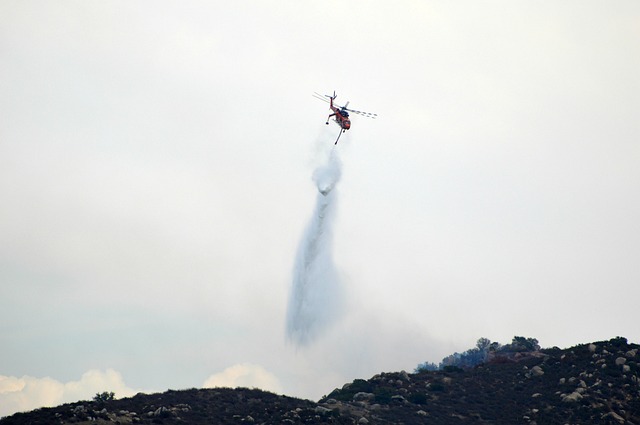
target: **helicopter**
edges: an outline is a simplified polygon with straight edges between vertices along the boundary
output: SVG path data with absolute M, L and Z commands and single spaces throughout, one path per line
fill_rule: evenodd
M 337 96 L 334 90 L 333 95 L 322 95 L 316 92 L 313 96 L 318 99 L 328 103 L 333 113 L 328 116 L 326 123 L 328 126 L 330 118 L 334 117 L 334 121 L 340 126 L 341 130 L 334 144 L 337 145 L 339 139 L 342 134 L 351 128 L 351 122 L 349 116 L 349 112 L 353 113 L 374 119 L 377 117 L 377 114 L 353 110 L 347 108 L 349 102 L 342 106 L 333 103 Z

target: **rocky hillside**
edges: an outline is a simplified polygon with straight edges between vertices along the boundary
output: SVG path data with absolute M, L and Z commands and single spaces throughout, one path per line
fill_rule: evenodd
M 437 424 L 640 424 L 640 345 L 628 343 L 623 337 L 610 340 L 582 345 L 563 350 L 556 348 L 496 356 L 486 363 L 466 370 L 451 365 L 439 371 L 381 373 L 368 380 L 357 379 L 332 392 L 317 403 L 250 389 L 218 389 L 173 391 L 149 395 L 141 394 L 125 399 L 74 403 L 17 414 L 0 420 L 0 425 L 23 424 L 98 424 L 102 423 L 173 424 Z

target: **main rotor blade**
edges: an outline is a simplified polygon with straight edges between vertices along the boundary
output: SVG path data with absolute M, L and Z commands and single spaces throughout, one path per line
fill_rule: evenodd
M 334 107 L 336 107 L 357 114 L 374 119 L 377 117 L 377 114 L 354 110 L 347 108 L 349 101 L 343 106 L 334 103 Z M 314 92 L 313 97 L 317 99 L 325 102 L 330 104 L 329 95 L 321 95 L 320 93 Z
M 324 96 L 319 94 L 320 93 L 314 93 L 313 96 L 314 98 L 318 99 L 327 103 L 330 103 L 329 99 L 326 99 L 328 98 Z
M 355 110 L 347 109 L 347 111 L 361 115 L 367 117 L 375 119 L 377 116 L 377 114 L 373 113 L 363 112 L 365 111 L 359 111 Z
M 330 103 L 330 100 L 326 98 L 329 96 L 325 95 L 325 97 L 324 97 L 318 93 L 314 93 L 313 97 L 317 99 L 321 100 L 327 103 Z M 339 105 L 334 102 L 333 105 L 334 107 L 343 108 L 343 106 Z

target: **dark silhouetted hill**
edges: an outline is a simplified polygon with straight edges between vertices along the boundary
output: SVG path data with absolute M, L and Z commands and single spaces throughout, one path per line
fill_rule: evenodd
M 616 424 L 640 425 L 640 346 L 619 337 L 612 340 L 580 345 L 567 349 L 538 349 L 493 355 L 484 363 L 471 368 L 448 366 L 436 371 L 382 373 L 367 380 L 358 379 L 332 392 L 317 403 L 253 389 L 195 389 L 147 395 L 143 394 L 119 400 L 84 401 L 12 415 L 0 420 L 0 425 L 27 424 L 245 424 L 448 424 L 526 424 L 530 425 L 563 424 Z

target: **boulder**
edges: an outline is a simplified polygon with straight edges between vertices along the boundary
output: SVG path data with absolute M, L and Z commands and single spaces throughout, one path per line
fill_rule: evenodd
M 375 399 L 375 394 L 371 393 L 363 392 L 359 392 L 353 395 L 353 401 L 371 401 Z
M 604 419 L 608 417 L 610 417 L 617 421 L 618 423 L 623 424 L 625 423 L 625 419 L 616 413 L 612 411 L 604 415 L 603 418 Z
M 583 397 L 580 393 L 576 392 L 573 392 L 573 393 L 566 395 L 563 396 L 562 399 L 563 402 L 567 402 L 568 403 L 572 402 L 576 402 L 582 399 Z
M 543 369 L 539 366 L 535 365 L 537 366 L 532 367 L 530 371 L 531 375 L 534 376 L 540 376 L 544 375 L 544 373 Z
M 320 406 L 316 406 L 315 411 L 317 413 L 324 415 L 332 412 L 332 410 L 331 409 Z

